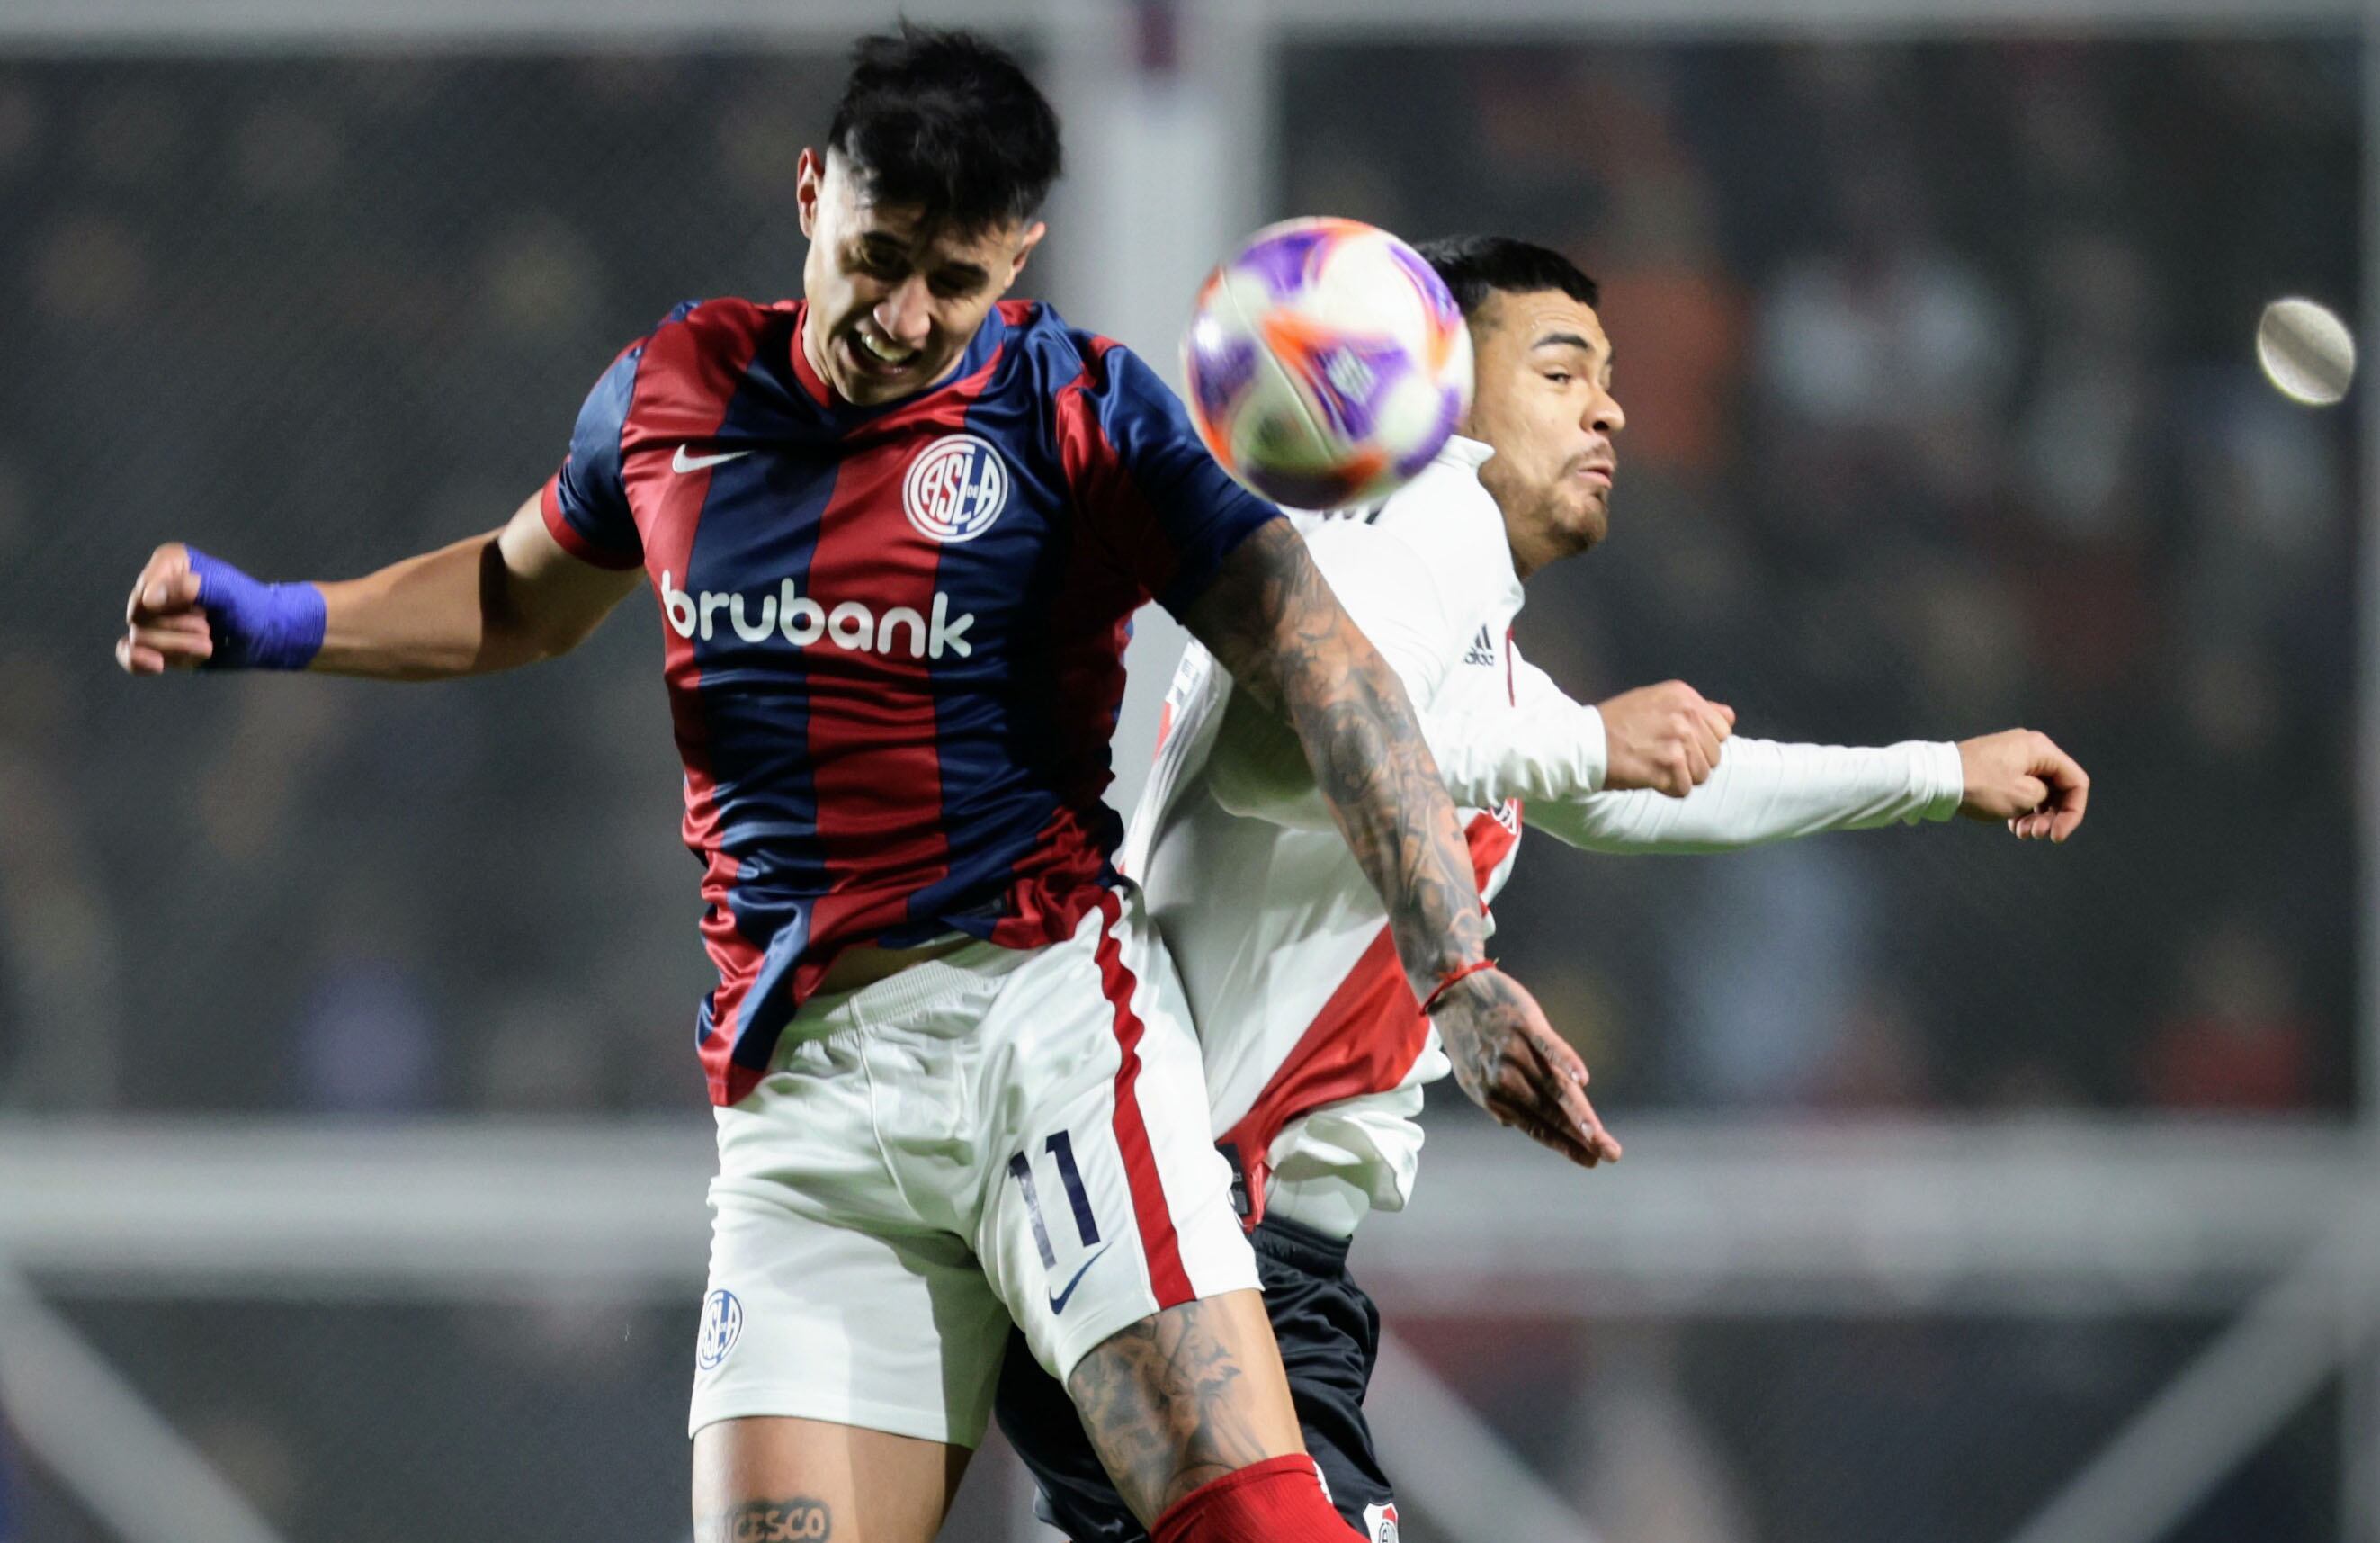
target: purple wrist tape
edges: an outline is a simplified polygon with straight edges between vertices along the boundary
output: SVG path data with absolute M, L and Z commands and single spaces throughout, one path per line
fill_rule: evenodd
M 320 650 L 325 635 L 326 605 L 321 589 L 312 583 L 261 583 L 229 564 L 188 547 L 189 565 L 200 580 L 199 601 L 208 617 L 214 650 L 203 669 L 304 669 Z

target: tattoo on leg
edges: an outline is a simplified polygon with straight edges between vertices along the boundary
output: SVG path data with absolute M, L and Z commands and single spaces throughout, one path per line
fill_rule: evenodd
M 698 1530 L 697 1543 L 826 1543 L 832 1537 L 832 1513 L 825 1501 L 799 1496 L 783 1499 L 746 1500 L 709 1519 Z
M 1201 1321 L 1207 1304 L 1192 1303 L 1157 1314 L 1105 1341 L 1077 1366 L 1067 1384 L 1091 1440 L 1123 1497 L 1146 1525 L 1194 1488 L 1267 1456 L 1236 1398 L 1243 1375 L 1235 1355 Z

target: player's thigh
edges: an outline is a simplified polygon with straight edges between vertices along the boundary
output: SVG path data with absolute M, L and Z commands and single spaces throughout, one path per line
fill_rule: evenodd
M 1012 978 L 986 1027 L 997 1051 L 987 1066 L 983 1102 L 1002 1112 L 987 1130 L 987 1189 L 976 1221 L 976 1250 L 1038 1365 L 1077 1393 L 1079 1367 L 1099 1360 L 1085 1421 L 1111 1471 L 1128 1454 L 1118 1486 L 1145 1521 L 1194 1474 L 1216 1476 L 1244 1464 L 1303 1450 L 1257 1289 L 1255 1260 L 1230 1201 L 1230 1168 L 1213 1148 L 1202 1063 L 1175 975 L 1132 894 L 1110 894 L 1073 938 Z
M 1050 947 L 1012 976 L 981 1028 L 987 1049 L 976 1100 L 985 1110 L 972 1240 L 990 1286 L 1007 1307 L 1036 1359 L 1062 1383 L 1087 1350 L 1128 1326 L 1177 1305 L 1257 1285 L 1256 1262 L 1230 1201 L 1230 1168 L 1212 1145 L 1203 1064 L 1172 969 L 1133 896 L 1110 893 L 1068 942 Z
M 794 1417 L 757 1416 L 717 1421 L 698 1431 L 693 1444 L 693 1514 L 696 1543 L 931 1543 L 965 1472 L 969 1452 L 963 1447 L 849 1426 Z
M 867 1066 L 868 1035 L 851 1034 L 796 1048 L 747 1099 L 719 1113 L 721 1171 L 710 1188 L 713 1216 L 710 1272 L 687 1423 L 690 1436 L 719 1421 L 786 1416 L 969 1448 L 980 1442 L 1009 1321 L 965 1236 L 918 1217 L 878 1148 Z

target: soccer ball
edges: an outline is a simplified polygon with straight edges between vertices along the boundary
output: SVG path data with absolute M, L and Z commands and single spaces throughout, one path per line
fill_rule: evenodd
M 1472 353 L 1462 314 L 1441 279 L 1412 248 L 1388 233 L 1351 219 L 1308 218 L 1277 224 L 1258 232 L 1205 281 L 1182 349 L 1192 417 L 1203 440 L 1226 471 L 1260 494 L 1293 508 L 1327 509 L 1383 498 L 1427 467 L 1461 419 L 1473 392 Z

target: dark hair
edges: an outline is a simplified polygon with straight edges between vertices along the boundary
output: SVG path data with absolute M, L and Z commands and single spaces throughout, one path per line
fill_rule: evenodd
M 897 32 L 865 37 L 855 46 L 851 71 L 827 135 L 828 150 L 843 157 L 876 202 L 922 206 L 929 221 L 949 223 L 968 231 L 1025 220 L 1037 211 L 1061 169 L 1060 130 L 1055 113 L 1013 56 L 974 33 L 922 28 L 904 21 Z
M 1489 236 L 1459 236 L 1420 243 L 1415 249 L 1442 278 L 1465 318 L 1473 317 L 1492 293 L 1560 292 L 1591 308 L 1599 304 L 1597 285 L 1570 259 L 1552 249 L 1511 237 Z

